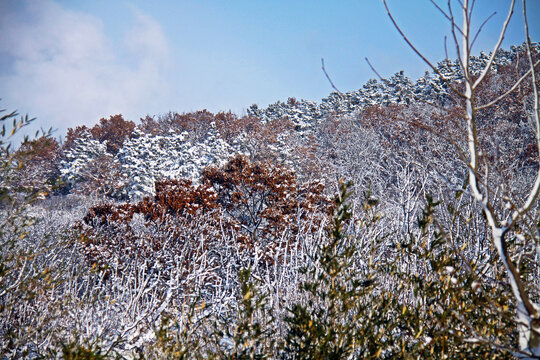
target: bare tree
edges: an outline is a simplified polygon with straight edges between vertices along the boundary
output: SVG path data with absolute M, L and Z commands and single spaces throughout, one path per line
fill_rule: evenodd
M 519 336 L 519 349 L 514 353 L 517 357 L 527 359 L 540 358 L 540 307 L 531 300 L 530 289 L 525 282 L 509 251 L 509 234 L 516 231 L 524 221 L 538 222 L 535 210 L 540 190 L 540 166 L 537 166 L 536 178 L 524 198 L 513 198 L 507 197 L 502 201 L 498 199 L 497 190 L 492 189 L 489 182 L 491 169 L 481 146 L 477 118 L 479 112 L 498 103 L 523 84 L 530 80 L 533 91 L 533 101 L 532 118 L 536 141 L 537 153 L 540 148 L 540 122 L 537 74 L 538 61 L 533 60 L 533 48 L 529 35 L 525 0 L 523 0 L 523 15 L 525 30 L 527 55 L 530 68 L 509 90 L 483 104 L 477 102 L 479 88 L 494 67 L 494 60 L 503 40 L 514 11 L 516 0 L 512 1 L 495 45 L 489 59 L 480 74 L 473 74 L 471 70 L 471 49 L 478 35 L 489 18 L 474 32 L 471 21 L 475 0 L 458 1 L 462 19 L 462 25 L 456 19 L 452 3 L 449 0 L 447 9 L 443 9 L 432 0 L 430 1 L 443 15 L 448 21 L 463 77 L 463 84 L 453 83 L 445 78 L 438 70 L 408 38 L 397 23 L 388 7 L 387 0 L 382 1 L 394 26 L 412 50 L 442 78 L 447 84 L 462 100 L 463 114 L 466 132 L 462 134 L 467 145 L 466 149 L 460 149 L 468 169 L 468 186 L 472 197 L 480 206 L 486 217 L 487 225 L 491 231 L 491 239 L 503 265 L 514 297 L 517 312 L 516 319 Z M 529 241 L 533 244 L 538 245 L 540 234 L 537 223 Z M 501 192 L 511 194 L 511 190 Z

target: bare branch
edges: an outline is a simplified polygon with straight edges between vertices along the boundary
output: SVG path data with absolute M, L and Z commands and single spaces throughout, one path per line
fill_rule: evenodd
M 470 17 L 468 18 L 472 18 L 472 14 L 474 9 L 475 1 L 476 0 L 472 0 L 471 3 L 468 16 Z
M 412 127 L 416 127 L 425 130 L 434 135 L 446 141 L 453 146 L 456 151 L 458 156 L 461 160 L 465 162 L 467 158 L 467 154 L 465 152 L 457 142 L 450 136 L 443 133 L 432 126 L 426 125 L 416 120 L 407 120 L 403 119 L 402 121 Z M 431 106 L 432 104 L 427 103 Z
M 324 59 L 325 58 L 321 58 L 322 69 L 326 77 L 330 83 L 333 89 L 337 91 L 340 95 L 343 95 L 343 93 L 338 89 L 337 88 L 334 84 L 327 72 L 325 68 Z
M 453 37 L 457 55 L 458 60 L 461 67 L 466 81 L 469 81 L 468 76 L 468 64 L 469 58 L 467 57 L 464 64 L 461 53 L 462 51 L 460 47 L 458 39 L 455 30 L 457 27 L 453 13 L 450 0 L 448 0 L 448 6 L 450 15 L 451 33 Z M 462 30 L 461 33 L 463 38 L 467 38 L 469 30 L 468 22 L 464 16 L 465 34 Z M 467 51 L 469 49 L 463 49 L 463 51 Z
M 504 38 L 508 25 L 513 14 L 516 0 L 512 0 L 508 14 L 506 19 L 504 23 L 498 40 L 492 52 L 489 60 L 486 66 L 478 78 L 473 85 L 473 89 L 477 87 L 483 80 L 491 68 L 496 55 Z
M 447 37 L 445 34 L 444 39 L 444 43 L 445 55 L 445 59 L 448 63 L 449 59 L 447 45 Z
M 470 46 L 472 50 L 472 46 L 473 47 L 476 40 L 481 32 L 482 29 L 485 25 L 491 18 L 497 14 L 497 12 L 493 12 L 490 16 L 486 18 L 486 19 L 481 25 L 475 35 L 475 36 L 472 41 Z
M 536 126 L 536 130 L 538 151 L 540 151 L 540 119 L 539 96 L 536 74 L 534 68 L 532 54 L 532 46 L 530 37 L 526 8 L 526 4 L 525 0 L 523 0 L 523 11 L 525 32 L 526 36 L 527 54 L 529 62 L 531 75 L 531 81 L 533 89 L 534 99 L 534 113 Z
M 520 301 L 530 317 L 536 315 L 536 310 L 534 306 L 531 302 L 525 290 L 518 271 L 515 267 L 508 253 L 507 245 L 504 237 L 509 228 L 508 227 L 502 228 L 498 227 L 496 228 L 492 228 L 492 235 L 494 240 L 494 244 L 497 249 L 503 263 L 508 272 L 508 277 L 514 294 L 518 301 L 518 306 Z M 518 307 L 518 313 L 519 311 L 519 305 Z
M 528 70 L 519 80 L 517 80 L 511 88 L 507 91 L 495 99 L 491 101 L 490 102 L 480 106 L 477 106 L 476 109 L 479 110 L 487 108 L 492 106 L 498 102 L 503 99 L 518 88 L 519 85 L 530 75 L 531 71 L 532 70 Z M 533 68 L 535 68 L 540 64 L 540 60 L 539 60 L 534 64 Z
M 534 99 L 534 119 L 536 127 L 537 148 L 540 152 L 540 119 L 539 96 L 536 75 L 533 63 L 532 52 L 531 48 L 532 48 L 530 37 L 526 9 L 526 2 L 523 0 L 523 11 L 525 32 L 526 36 L 527 54 L 531 69 L 528 71 L 531 72 L 531 81 L 533 89 Z M 536 180 L 523 206 L 513 214 L 512 221 L 516 220 L 529 210 L 532 206 L 540 193 L 540 168 L 538 171 Z
M 459 96 L 463 98 L 464 96 L 432 63 L 415 47 L 397 24 L 390 11 L 387 4 L 387 0 L 383 0 L 384 5 L 386 9 L 388 15 L 394 26 L 411 49 L 442 79 L 450 88 L 453 91 Z
M 381 81 L 382 82 L 386 82 L 386 79 L 382 78 L 382 77 L 372 65 L 367 57 L 365 57 L 365 59 L 367 63 L 371 69 L 377 76 Z
M 438 109 L 439 110 L 447 112 L 449 111 L 448 109 L 442 106 L 424 99 L 415 95 L 413 95 L 413 99 L 418 102 L 420 102 Z M 387 83 L 388 80 L 382 77 L 372 65 L 368 58 L 366 56 L 365 59 L 368 64 L 373 72 L 374 72 L 381 82 L 386 83 Z M 441 135 L 439 135 L 443 138 L 446 138 Z
M 448 21 L 452 22 L 452 21 L 449 15 L 437 4 L 436 4 L 434 0 L 430 0 L 430 1 L 443 15 Z M 457 26 L 457 24 L 455 25 L 459 32 L 463 35 L 463 33 L 460 27 Z

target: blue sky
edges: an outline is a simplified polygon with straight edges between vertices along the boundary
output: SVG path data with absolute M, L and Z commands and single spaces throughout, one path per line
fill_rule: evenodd
M 341 92 L 358 89 L 369 79 L 375 77 L 365 61 L 366 56 L 384 77 L 403 69 L 413 79 L 420 77 L 427 68 L 406 46 L 391 24 L 380 0 L 300 1 L 264 0 L 146 1 L 0 0 L 0 107 L 20 110 L 38 118 L 37 126 L 58 128 L 57 134 L 62 135 L 66 128 L 82 124 L 93 125 L 102 117 L 120 113 L 130 120 L 171 111 L 184 112 L 206 109 L 214 112 L 231 110 L 240 115 L 254 102 L 262 106 L 292 97 L 318 101 L 333 91 L 321 70 L 320 58 L 325 58 L 326 69 Z M 444 36 L 450 34 L 447 22 L 428 0 L 389 0 L 390 8 L 407 34 L 430 59 L 437 61 L 444 57 Z M 511 1 L 477 0 L 475 16 L 477 26 L 493 12 L 497 12 L 483 30 L 475 46 L 475 52 L 492 48 Z M 504 43 L 505 47 L 524 40 L 520 5 L 518 6 Z M 528 9 L 532 40 L 538 42 L 540 31 L 540 0 L 529 1 Z M 446 1 L 439 1 L 445 7 Z

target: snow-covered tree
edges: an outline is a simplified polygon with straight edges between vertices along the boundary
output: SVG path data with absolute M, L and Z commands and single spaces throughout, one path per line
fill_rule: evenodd
M 90 169 L 97 160 L 102 162 L 106 159 L 112 160 L 113 156 L 107 152 L 107 146 L 106 142 L 100 142 L 94 139 L 92 135 L 88 130 L 83 130 L 73 142 L 72 146 L 66 151 L 60 165 L 60 173 L 63 181 L 71 187 L 75 189 L 80 188 L 86 183 L 91 181 L 94 175 Z
M 167 135 L 159 135 L 145 134 L 139 129 L 135 130 L 132 138 L 126 141 L 117 156 L 118 160 L 122 167 L 122 171 L 129 180 L 126 191 L 129 199 L 139 199 L 154 194 L 154 185 L 157 180 L 184 178 L 197 182 L 204 167 L 211 165 L 222 165 L 233 152 L 232 148 L 222 139 L 214 123 L 212 123 L 204 142 L 194 144 L 188 140 L 189 136 L 187 132 L 178 133 L 172 130 Z

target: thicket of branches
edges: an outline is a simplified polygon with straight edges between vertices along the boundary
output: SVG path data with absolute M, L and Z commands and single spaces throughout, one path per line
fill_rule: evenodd
M 171 113 L 142 119 L 139 125 L 116 114 L 92 127 L 71 128 L 63 144 L 48 134 L 26 141 L 16 150 L 11 149 L 6 125 L 2 129 L 0 207 L 0 357 L 88 359 L 113 358 L 343 359 L 358 358 L 540 358 L 540 208 L 538 198 L 540 179 L 540 123 L 538 109 L 538 76 L 539 46 L 528 41 L 510 51 L 499 50 L 500 40 L 490 55 L 471 56 L 471 3 L 461 1 L 463 24 L 458 25 L 451 8 L 439 9 L 450 22 L 460 59 L 431 65 L 433 72 L 413 83 L 402 74 L 368 83 L 356 93 L 334 93 L 319 105 L 293 98 L 261 110 L 254 105 L 247 116 L 203 111 L 186 114 Z M 32 120 L 3 111 L 2 125 L 13 123 L 13 133 Z M 408 40 L 389 11 L 397 30 Z

